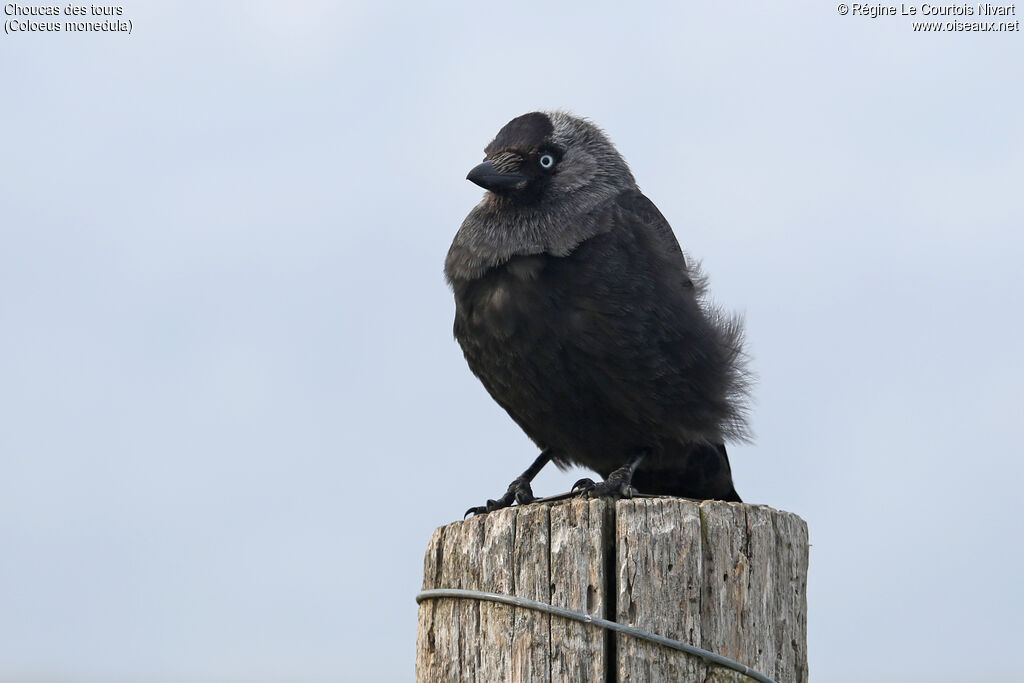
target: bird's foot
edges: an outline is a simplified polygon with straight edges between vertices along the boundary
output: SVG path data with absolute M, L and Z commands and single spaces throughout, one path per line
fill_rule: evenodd
M 580 495 L 592 498 L 607 497 L 614 499 L 625 498 L 631 498 L 640 492 L 631 485 L 632 477 L 638 466 L 648 453 L 648 449 L 638 449 L 627 464 L 615 470 L 609 474 L 604 482 L 596 483 L 588 478 L 581 479 L 573 485 L 572 492 L 580 491 Z
M 613 499 L 631 498 L 640 492 L 631 485 L 631 479 L 633 470 L 627 466 L 613 471 L 605 481 L 597 483 L 587 477 L 576 482 L 571 489 L 574 492 L 579 492 L 581 496 L 590 498 L 609 497 Z
M 496 500 L 489 499 L 484 506 L 472 507 L 465 512 L 464 518 L 471 514 L 480 515 L 511 506 L 515 503 L 521 505 L 530 503 L 536 500 L 528 479 L 522 476 L 511 482 L 505 494 L 500 498 Z

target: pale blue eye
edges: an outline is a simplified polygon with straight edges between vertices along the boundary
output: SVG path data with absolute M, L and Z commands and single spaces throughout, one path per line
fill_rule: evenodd
M 550 154 L 543 154 L 539 159 L 539 163 L 541 167 L 545 169 L 549 169 L 553 167 L 555 161 L 554 157 Z

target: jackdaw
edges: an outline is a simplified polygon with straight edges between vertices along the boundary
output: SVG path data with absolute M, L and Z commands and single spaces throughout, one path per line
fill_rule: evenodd
M 740 319 L 723 315 L 703 299 L 704 281 L 694 265 L 689 266 L 667 221 L 651 201 L 640 192 L 627 165 L 603 132 L 589 121 L 558 111 L 527 113 L 507 123 L 485 149 L 485 158 L 466 178 L 488 191 L 458 230 L 445 261 L 445 274 L 456 299 L 454 334 L 474 375 L 543 452 L 500 498 L 466 511 L 477 514 L 534 500 L 530 482 L 549 460 L 561 468 L 578 465 L 598 472 L 605 481 L 580 480 L 573 488 L 592 496 L 632 496 L 635 492 L 738 501 L 723 440 L 746 438 L 745 401 L 747 386 Z

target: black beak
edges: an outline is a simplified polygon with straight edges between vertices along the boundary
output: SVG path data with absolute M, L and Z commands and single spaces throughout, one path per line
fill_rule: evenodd
M 515 171 L 502 173 L 496 169 L 490 161 L 485 161 L 472 169 L 467 176 L 467 179 L 485 189 L 498 193 L 519 189 L 525 184 L 526 178 L 523 174 Z

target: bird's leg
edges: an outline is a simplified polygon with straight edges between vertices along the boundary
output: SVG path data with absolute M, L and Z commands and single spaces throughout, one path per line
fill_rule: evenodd
M 640 450 L 623 466 L 613 471 L 604 482 L 596 483 L 587 477 L 576 482 L 572 487 L 572 491 L 580 491 L 582 495 L 594 498 L 598 497 L 631 498 L 638 492 L 631 484 L 632 477 L 637 467 L 647 454 L 648 450 Z
M 530 484 L 534 478 L 551 459 L 551 450 L 544 450 L 535 460 L 521 475 L 511 482 L 505 494 L 497 500 L 487 500 L 486 505 L 468 509 L 464 516 L 483 514 L 510 506 L 514 503 L 527 504 L 535 500 Z

